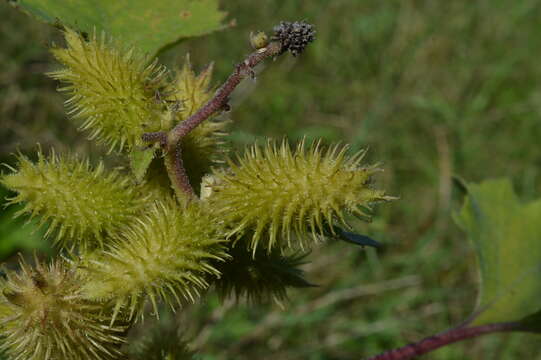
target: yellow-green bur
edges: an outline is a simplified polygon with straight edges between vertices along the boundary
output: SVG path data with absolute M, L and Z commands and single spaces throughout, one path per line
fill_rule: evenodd
M 187 205 L 180 206 L 172 199 L 163 202 L 155 201 L 148 209 L 146 213 L 130 226 L 123 229 L 104 253 L 91 255 L 83 260 L 82 268 L 90 280 L 85 287 L 85 292 L 89 298 L 102 301 L 111 301 L 115 306 L 115 315 L 121 311 L 127 310 L 131 319 L 136 314 L 141 314 L 146 302 L 150 301 L 157 316 L 157 304 L 160 300 L 170 305 L 173 309 L 181 305 L 182 299 L 194 302 L 200 291 L 208 287 L 207 276 L 219 276 L 219 271 L 210 263 L 228 258 L 223 244 L 225 238 L 220 225 L 210 211 L 199 203 L 193 202 Z
M 302 142 L 293 152 L 285 142 L 280 145 L 270 141 L 263 149 L 255 146 L 238 159 L 238 164 L 229 161 L 230 169 L 215 171 L 216 185 L 212 185 L 212 192 L 208 199 L 212 203 L 217 215 L 229 228 L 228 236 L 237 238 L 245 234 L 251 239 L 247 242 L 254 253 L 259 246 L 270 251 L 275 248 L 305 248 L 310 239 L 317 240 L 324 237 L 328 228 L 332 229 L 333 224 L 340 223 L 347 226 L 343 215 L 351 213 L 366 217 L 364 210 L 377 201 L 392 200 L 381 190 L 375 190 L 369 185 L 371 176 L 380 170 L 374 166 L 360 167 L 364 152 L 360 152 L 350 158 L 346 156 L 347 146 L 340 149 L 335 145 L 324 152 L 317 144 L 306 150 Z
M 122 50 L 115 48 L 115 44 L 107 40 L 103 34 L 99 39 L 94 33 L 88 42 L 72 29 L 66 29 L 64 34 L 67 48 L 53 47 L 51 51 L 55 58 L 65 67 L 49 74 L 51 77 L 67 84 L 59 90 L 70 96 L 66 104 L 73 119 L 81 124 L 80 129 L 88 131 L 90 138 L 107 145 L 110 151 L 135 148 L 141 144 L 141 135 L 145 132 L 161 130 L 161 115 L 164 106 L 155 100 L 156 92 L 167 86 L 165 82 L 165 68 L 158 66 L 153 62 L 149 64 L 148 59 L 132 49 Z
M 133 221 L 137 213 L 144 205 L 146 197 L 140 193 L 138 188 L 132 186 L 130 178 L 122 175 L 117 171 L 106 171 L 102 162 L 93 170 L 87 161 L 82 161 L 72 156 L 64 157 L 52 153 L 48 159 L 39 151 L 37 162 L 33 162 L 24 156 L 19 155 L 17 169 L 12 173 L 1 177 L 0 182 L 9 189 L 18 193 L 9 201 L 10 205 L 19 203 L 25 205 L 16 215 L 28 214 L 32 217 L 40 217 L 40 225 L 47 227 L 46 236 L 52 237 L 60 246 L 70 248 L 78 246 L 84 250 L 102 246 L 106 236 L 112 234 L 121 226 Z
M 1 281 L 0 306 L 0 348 L 12 359 L 50 360 L 55 359 L 78 360 L 84 359 L 95 360 L 115 359 L 120 357 L 120 346 L 124 341 L 125 326 L 117 323 L 112 324 L 105 308 L 84 298 L 81 290 L 84 280 L 67 262 L 57 261 L 47 265 L 38 262 L 32 269 L 22 260 L 18 272 L 7 271 L 6 279 Z

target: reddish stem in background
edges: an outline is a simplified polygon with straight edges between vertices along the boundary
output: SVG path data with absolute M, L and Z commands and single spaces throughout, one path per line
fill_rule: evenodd
M 413 358 L 427 353 L 447 345 L 463 340 L 468 339 L 487 334 L 498 332 L 523 331 L 523 324 L 514 322 L 508 323 L 499 323 L 484 325 L 473 327 L 460 327 L 449 330 L 440 334 L 428 337 L 418 342 L 409 344 L 403 347 L 391 350 L 365 360 L 404 360 Z

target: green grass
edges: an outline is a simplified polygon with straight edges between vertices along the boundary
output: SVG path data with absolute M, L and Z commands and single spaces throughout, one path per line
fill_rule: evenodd
M 268 29 L 281 20 L 305 19 L 317 25 L 317 41 L 298 59 L 287 57 L 267 63 L 255 83 L 236 94 L 245 101 L 233 106 L 231 142 L 238 149 L 258 138 L 287 136 L 292 140 L 323 137 L 327 142 L 344 141 L 356 149 L 369 147 L 369 162 L 382 162 L 385 171 L 376 180 L 378 185 L 401 199 L 378 207 L 372 224 L 359 226 L 359 230 L 386 244 L 384 251 L 362 250 L 338 242 L 320 247 L 309 256 L 313 262 L 305 267 L 310 281 L 319 284 L 319 288 L 290 291 L 291 302 L 284 310 L 271 306 L 221 306 L 212 294 L 205 304 L 184 313 L 187 334 L 200 346 L 203 359 L 358 359 L 444 330 L 465 320 L 475 306 L 477 275 L 471 246 L 451 219 L 462 198 L 452 185 L 453 174 L 472 181 L 508 175 L 524 200 L 541 196 L 541 73 L 540 0 L 425 1 L 397 0 L 274 1 L 270 0 L 223 2 L 223 6 L 238 22 L 238 27 L 200 39 L 188 41 L 162 55 L 162 59 L 171 66 L 179 65 L 188 50 L 196 67 L 215 60 L 217 81 L 222 80 L 248 52 L 248 31 Z M 3 19 L 0 63 L 4 68 L 0 91 L 2 109 L 6 109 L 6 93 L 18 99 L 19 111 L 1 111 L 1 145 L 19 138 L 22 144 L 35 140 L 48 145 L 70 137 L 61 135 L 65 125 L 60 95 L 54 93 L 54 84 L 39 74 L 26 72 L 28 62 L 39 61 L 47 71 L 49 58 L 44 47 L 54 33 L 1 4 L 0 13 Z M 541 340 L 537 335 L 494 335 L 453 345 L 426 356 L 437 360 L 472 359 L 540 359 Z M 12 123 L 25 129 L 24 134 L 3 132 Z M 79 137 L 70 143 L 80 149 L 84 146 Z

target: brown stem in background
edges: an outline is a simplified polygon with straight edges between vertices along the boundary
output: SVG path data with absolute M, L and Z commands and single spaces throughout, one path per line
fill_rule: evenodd
M 499 323 L 484 325 L 473 327 L 460 327 L 449 330 L 440 334 L 428 337 L 418 342 L 410 344 L 400 348 L 394 349 L 367 359 L 368 360 L 404 360 L 413 358 L 427 353 L 447 345 L 463 340 L 468 339 L 487 334 L 498 332 L 520 331 L 524 330 L 521 323 L 513 322 L 508 323 Z

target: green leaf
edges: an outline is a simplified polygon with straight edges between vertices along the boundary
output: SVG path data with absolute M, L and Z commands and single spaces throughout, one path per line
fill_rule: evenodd
M 9 193 L 4 187 L 0 186 L 0 207 L 3 211 L 0 211 L 0 261 L 4 260 L 18 250 L 38 250 L 46 251 L 48 247 L 46 242 L 42 240 L 43 232 L 39 228 L 38 220 L 24 221 L 21 219 L 14 219 L 16 212 L 21 210 L 23 206 L 12 206 L 6 210 L 2 208 L 6 206 L 5 199 Z
M 153 159 L 155 154 L 155 148 L 148 148 L 143 150 L 135 149 L 131 151 L 130 158 L 130 166 L 134 175 L 136 179 L 137 183 L 140 183 L 143 179 L 149 166 Z
M 456 218 L 458 224 L 465 230 L 472 241 L 476 252 L 481 280 L 475 319 L 472 325 L 478 325 L 497 322 L 511 322 L 524 320 L 525 325 L 532 324 L 531 317 L 541 309 L 541 200 L 528 203 L 521 203 L 514 192 L 510 180 L 500 179 L 467 186 L 468 196 L 460 212 Z M 529 330 L 536 331 L 531 326 Z
M 152 1 L 144 0 L 116 1 L 112 0 L 16 0 L 11 3 L 27 13 L 43 21 L 53 24 L 60 24 L 89 33 L 105 31 L 106 34 L 130 45 L 134 45 L 151 55 L 155 55 L 159 50 L 184 38 L 199 36 L 225 28 L 222 22 L 225 17 L 226 13 L 218 9 L 218 0 L 156 0 Z

